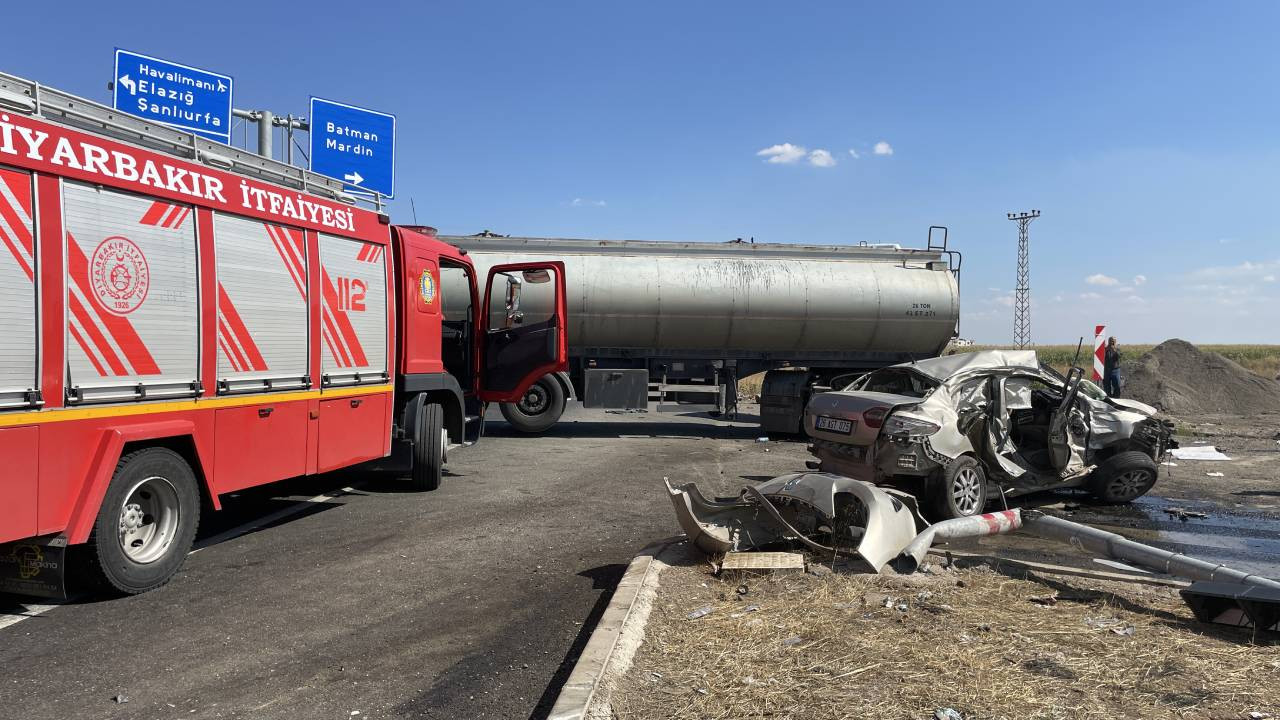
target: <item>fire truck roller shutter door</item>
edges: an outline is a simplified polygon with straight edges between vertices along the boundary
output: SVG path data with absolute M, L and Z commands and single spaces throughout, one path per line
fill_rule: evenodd
M 28 392 L 37 388 L 36 290 L 35 279 L 37 253 L 34 233 L 32 181 L 30 174 L 0 167 L 0 339 L 0 408 L 24 406 L 30 403 Z
M 309 372 L 306 245 L 303 231 L 294 228 L 222 214 L 215 216 L 217 280 L 217 314 L 218 378 L 220 391 L 262 390 L 269 380 L 271 389 L 295 389 L 305 386 Z
M 192 207 L 67 181 L 63 186 L 68 282 L 68 363 L 71 400 L 89 402 L 131 399 L 134 388 L 143 385 L 149 397 L 191 395 L 198 376 L 198 289 L 195 223 Z
M 321 267 L 322 313 L 322 372 L 330 385 L 351 385 L 359 375 L 359 384 L 386 382 L 387 374 L 387 307 L 385 266 L 387 255 L 385 246 L 321 234 L 319 244 Z

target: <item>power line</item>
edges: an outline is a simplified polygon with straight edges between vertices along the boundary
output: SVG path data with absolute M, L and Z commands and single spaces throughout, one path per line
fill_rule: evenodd
M 1014 345 L 1021 350 L 1032 344 L 1031 335 L 1031 318 L 1029 272 L 1029 224 L 1041 215 L 1039 210 L 1033 210 L 1029 212 L 1008 213 L 1007 218 L 1018 223 L 1018 244 L 1017 281 L 1014 308 Z

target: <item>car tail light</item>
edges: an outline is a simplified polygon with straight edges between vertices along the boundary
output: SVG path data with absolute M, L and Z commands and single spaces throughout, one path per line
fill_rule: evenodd
M 888 408 L 882 407 L 875 407 L 863 412 L 863 421 L 866 427 L 879 429 L 882 425 L 885 417 L 888 413 Z

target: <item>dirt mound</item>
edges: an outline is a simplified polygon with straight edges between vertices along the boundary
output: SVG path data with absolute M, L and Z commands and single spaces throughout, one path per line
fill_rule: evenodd
M 1187 341 L 1173 338 L 1161 343 L 1137 360 L 1122 365 L 1123 388 L 1122 395 L 1154 406 L 1164 411 L 1179 414 L 1217 413 L 1248 415 L 1266 412 L 1280 412 L 1280 382 L 1255 374 L 1220 354 L 1202 351 Z

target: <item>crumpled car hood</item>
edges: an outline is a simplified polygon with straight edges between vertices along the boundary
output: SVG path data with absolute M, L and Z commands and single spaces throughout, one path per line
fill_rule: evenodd
M 1110 397 L 1109 401 L 1119 406 L 1124 409 L 1129 410 L 1153 417 L 1158 414 L 1158 409 L 1152 406 L 1131 399 Z

